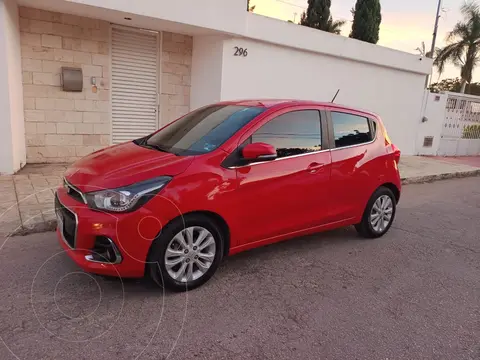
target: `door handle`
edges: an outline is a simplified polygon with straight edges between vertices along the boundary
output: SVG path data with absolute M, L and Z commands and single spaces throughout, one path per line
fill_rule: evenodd
M 307 171 L 311 173 L 315 173 L 324 167 L 325 165 L 326 164 L 322 163 L 313 162 L 308 166 Z

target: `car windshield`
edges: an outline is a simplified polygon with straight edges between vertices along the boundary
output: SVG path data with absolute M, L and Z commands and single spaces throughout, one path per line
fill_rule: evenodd
M 179 155 L 197 155 L 207 153 L 216 149 L 226 141 L 234 134 L 258 115 L 267 110 L 262 107 L 241 106 L 233 105 L 212 105 L 204 107 L 190 113 L 141 141 L 135 141 L 140 145 L 155 148 L 161 151 L 169 152 Z

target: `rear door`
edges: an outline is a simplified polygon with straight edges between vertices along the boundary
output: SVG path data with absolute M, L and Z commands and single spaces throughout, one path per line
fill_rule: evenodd
M 244 204 L 249 204 L 248 211 L 239 213 L 239 219 L 244 237 L 243 244 L 271 238 L 322 224 L 327 222 L 330 196 L 330 152 L 322 134 L 323 129 L 326 135 L 326 115 L 321 109 L 301 108 L 293 110 L 285 110 L 272 114 L 255 126 L 240 139 L 240 147 L 248 143 L 262 142 L 275 146 L 278 158 L 276 160 L 237 167 L 238 189 L 238 196 Z
M 330 139 L 332 144 L 331 155 L 332 162 L 331 167 L 331 192 L 333 199 L 331 210 L 332 221 L 340 221 L 356 217 L 362 214 L 366 200 L 370 195 L 372 184 L 377 183 L 378 171 L 375 171 L 375 157 L 377 144 L 375 142 L 377 128 L 376 123 L 363 113 L 359 113 L 332 108 L 327 111 Z

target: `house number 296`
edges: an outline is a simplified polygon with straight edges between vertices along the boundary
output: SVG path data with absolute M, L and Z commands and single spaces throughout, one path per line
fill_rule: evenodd
M 235 46 L 234 48 L 235 50 L 234 56 L 244 56 L 244 57 L 248 56 L 247 48 L 244 48 Z

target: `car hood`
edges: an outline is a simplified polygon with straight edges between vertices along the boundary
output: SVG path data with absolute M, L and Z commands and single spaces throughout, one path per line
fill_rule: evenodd
M 195 156 L 177 156 L 173 154 L 152 149 L 142 147 L 132 142 L 128 142 L 106 148 L 91 154 L 83 158 L 76 162 L 66 170 L 65 175 L 66 180 L 83 192 L 93 191 L 103 189 L 115 188 L 132 184 L 141 181 L 164 175 L 174 176 L 185 171 L 192 162 Z

